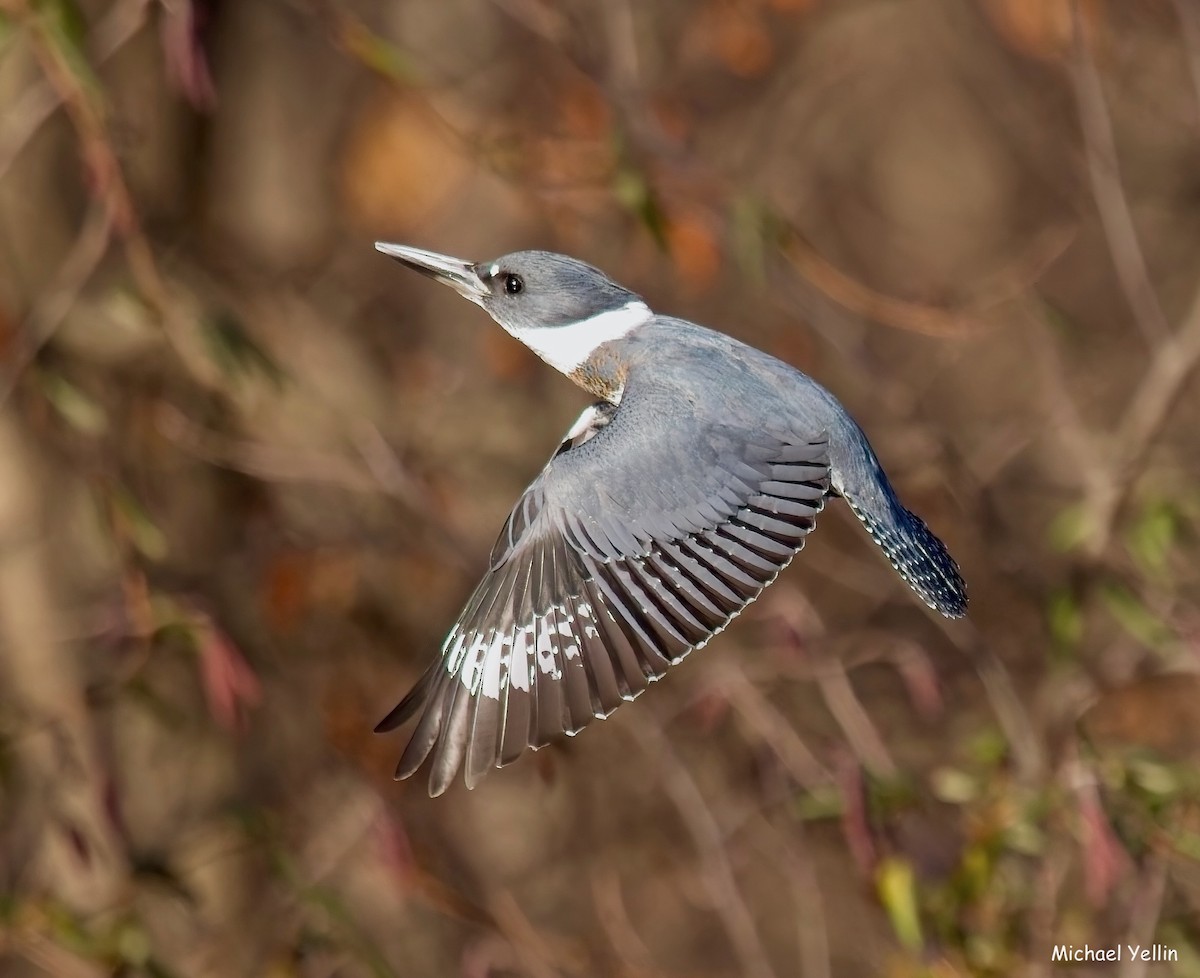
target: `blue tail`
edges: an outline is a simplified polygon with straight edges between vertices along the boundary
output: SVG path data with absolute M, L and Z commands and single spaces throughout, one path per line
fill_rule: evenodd
M 878 504 L 869 512 L 862 503 L 866 501 L 841 493 L 873 540 L 878 544 L 901 577 L 928 606 L 949 618 L 960 618 L 966 616 L 968 601 L 966 584 L 957 565 L 944 544 L 928 527 L 922 519 L 904 507 L 888 486 L 872 500 Z

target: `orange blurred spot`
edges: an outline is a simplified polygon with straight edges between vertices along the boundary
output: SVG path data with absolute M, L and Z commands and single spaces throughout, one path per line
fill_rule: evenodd
M 661 98 L 655 98 L 650 105 L 650 109 L 665 135 L 676 142 L 683 143 L 686 139 L 691 128 L 691 122 L 683 105 L 678 102 Z
M 1048 61 L 1055 61 L 1069 53 L 1073 42 L 1072 0 L 984 0 L 983 9 L 997 31 L 1009 45 L 1026 55 Z M 1096 4 L 1087 0 L 1079 3 L 1080 15 L 1088 21 L 1088 26 L 1094 28 L 1098 25 L 1099 16 Z
M 265 570 L 261 597 L 267 622 L 276 632 L 287 633 L 313 608 L 322 608 L 343 614 L 353 603 L 357 594 L 358 580 L 358 558 L 351 552 L 328 550 L 313 552 L 289 551 L 276 555 Z
M 379 689 L 368 693 L 361 679 L 336 671 L 328 677 L 320 705 L 325 738 L 334 749 L 357 764 L 367 774 L 374 777 L 387 777 L 398 759 L 397 746 L 393 739 L 378 736 L 373 731 L 374 726 L 395 701 L 381 700 Z M 395 683 L 400 693 L 406 680 Z
M 583 140 L 566 137 L 548 137 L 530 141 L 527 147 L 526 166 L 542 187 L 557 190 L 575 190 L 609 184 L 617 161 L 614 144 L 610 141 Z
M 607 139 L 611 133 L 613 120 L 612 109 L 600 89 L 589 81 L 580 81 L 565 85 L 558 92 L 558 107 L 562 130 L 565 134 L 582 139 Z
M 682 214 L 669 216 L 665 229 L 668 250 L 680 278 L 690 289 L 704 289 L 710 285 L 720 269 L 721 257 L 720 248 L 715 236 L 707 221 L 695 214 Z
M 308 594 L 311 605 L 336 614 L 343 614 L 349 611 L 357 598 L 359 581 L 359 557 L 354 551 L 345 550 L 323 549 L 314 555 L 308 586 Z
M 283 633 L 290 630 L 307 607 L 308 579 L 311 569 L 310 555 L 292 550 L 275 556 L 266 568 L 261 597 L 267 622 L 274 631 Z
M 416 98 L 389 91 L 371 100 L 364 111 L 359 115 L 343 147 L 340 162 L 340 197 L 349 218 L 370 233 L 395 232 L 431 220 L 446 207 L 471 173 L 472 166 L 445 122 L 430 108 Z
M 702 21 L 701 31 L 705 36 L 706 48 L 733 74 L 746 79 L 761 76 L 770 66 L 773 59 L 774 47 L 768 30 L 760 11 L 745 5 L 718 0 L 716 4 L 708 9 Z

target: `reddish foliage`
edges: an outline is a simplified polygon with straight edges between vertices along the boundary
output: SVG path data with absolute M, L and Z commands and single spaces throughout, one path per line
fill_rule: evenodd
M 1097 907 L 1106 904 L 1116 885 L 1130 870 L 1130 858 L 1115 834 L 1101 803 L 1098 791 L 1093 782 L 1078 788 L 1079 811 L 1085 892 L 1090 902 Z
M 247 709 L 258 706 L 262 698 L 261 682 L 241 652 L 225 633 L 210 622 L 206 622 L 200 629 L 199 653 L 202 684 L 211 716 L 224 729 L 237 733 L 245 728 Z

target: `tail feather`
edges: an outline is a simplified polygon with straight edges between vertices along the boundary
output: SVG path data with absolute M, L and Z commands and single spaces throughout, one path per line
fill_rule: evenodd
M 869 512 L 847 495 L 847 501 L 874 541 L 878 544 L 900 576 L 928 606 L 949 618 L 960 618 L 966 616 L 968 601 L 966 584 L 956 563 L 944 544 L 921 519 L 893 498 L 886 499 L 888 504 L 881 515 Z

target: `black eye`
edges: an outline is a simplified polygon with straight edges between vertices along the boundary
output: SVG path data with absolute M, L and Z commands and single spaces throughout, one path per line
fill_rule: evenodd
M 504 284 L 504 289 L 507 294 L 512 295 L 516 295 L 522 292 L 524 288 L 524 282 L 520 275 L 509 273 L 505 275 Z

